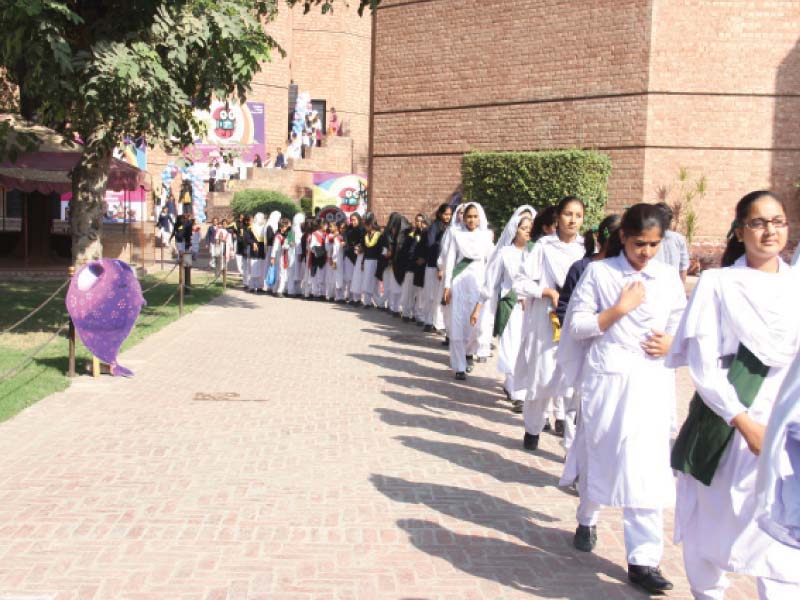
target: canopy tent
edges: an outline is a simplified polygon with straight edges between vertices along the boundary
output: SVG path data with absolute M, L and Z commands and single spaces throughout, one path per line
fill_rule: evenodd
M 12 128 L 10 135 L 13 137 L 15 131 L 33 134 L 40 141 L 36 151 L 21 154 L 15 162 L 8 161 L 0 162 L 0 185 L 8 189 L 16 189 L 26 192 L 55 193 L 64 194 L 72 191 L 71 171 L 78 163 L 81 156 L 81 144 L 71 143 L 55 132 L 42 126 L 30 124 L 12 115 L 0 114 L 0 121 L 10 121 Z M 152 187 L 149 174 L 123 161 L 111 157 L 107 189 L 115 191 L 131 191 L 143 188 L 149 191 Z

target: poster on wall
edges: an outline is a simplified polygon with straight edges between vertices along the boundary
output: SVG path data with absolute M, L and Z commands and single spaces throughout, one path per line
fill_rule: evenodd
M 209 111 L 195 111 L 195 117 L 206 125 L 206 134 L 196 139 L 193 145 L 185 150 L 185 155 L 196 163 L 209 163 L 211 159 L 219 158 L 224 154 L 248 163 L 253 162 L 257 153 L 263 159 L 266 155 L 265 132 L 265 115 L 264 102 L 248 102 L 240 104 L 232 100 L 224 101 L 214 100 Z
M 355 174 L 327 173 L 313 173 L 312 199 L 313 207 L 337 206 L 347 215 L 356 212 L 363 215 L 367 211 L 368 189 L 368 183 L 365 175 Z
M 141 188 L 135 191 L 118 191 L 106 190 L 104 199 L 103 223 L 131 223 L 146 220 L 146 191 Z M 60 220 L 65 222 L 69 221 L 69 203 L 73 193 L 61 194 Z

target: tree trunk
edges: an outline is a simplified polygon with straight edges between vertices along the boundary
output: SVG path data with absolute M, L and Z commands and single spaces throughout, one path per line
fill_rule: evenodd
M 110 150 L 94 149 L 87 146 L 72 173 L 72 184 L 73 194 L 70 203 L 70 216 L 72 240 L 72 256 L 74 265 L 78 267 L 88 262 L 102 257 L 102 229 L 104 206 L 104 197 L 107 185 L 111 154 Z

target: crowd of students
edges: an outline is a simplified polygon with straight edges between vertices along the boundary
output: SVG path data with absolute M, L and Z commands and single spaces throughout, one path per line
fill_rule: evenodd
M 552 426 L 567 451 L 561 485 L 575 487 L 580 495 L 574 546 L 590 553 L 597 543 L 596 526 L 601 506 L 622 507 L 629 581 L 654 594 L 673 589 L 659 568 L 663 550 L 663 508 L 676 507 L 676 539 L 683 544 L 685 567 L 695 599 L 722 599 L 728 585 L 726 571 L 756 576 L 760 599 L 800 598 L 800 384 L 788 375 L 800 347 L 800 314 L 792 305 L 800 295 L 800 275 L 779 257 L 787 242 L 788 223 L 784 205 L 772 193 L 762 191 L 750 193 L 738 202 L 721 268 L 704 271 L 688 303 L 684 285 L 688 263 L 685 240 L 670 230 L 671 212 L 666 205 L 636 204 L 620 215 L 606 215 L 595 231 L 583 233 L 585 206 L 577 196 L 538 212 L 531 205 L 517 208 L 496 240 L 480 204 L 441 205 L 431 221 L 419 213 L 413 221 L 393 212 L 382 228 L 372 213 L 329 221 L 298 214 L 291 222 L 277 213 L 241 217 L 226 230 L 247 292 L 353 304 L 366 309 L 383 309 L 432 333 L 443 333 L 455 379 L 462 380 L 495 349 L 505 392 L 514 410 L 523 414 L 522 446 L 536 452 L 541 434 Z M 675 368 L 687 365 L 697 391 L 673 449 L 670 438 L 677 430 Z M 771 414 L 779 420 L 764 433 Z

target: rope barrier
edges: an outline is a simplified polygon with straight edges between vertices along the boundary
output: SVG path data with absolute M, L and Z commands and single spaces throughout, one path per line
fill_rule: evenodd
M 159 286 L 165 282 L 168 277 L 172 274 L 179 265 L 175 264 L 170 271 L 169 271 L 162 277 L 153 285 L 145 290 L 141 291 L 143 295 L 151 291 Z
M 72 280 L 68 279 L 43 302 L 24 317 L 0 333 L 1 334 L 7 334 L 36 314 L 54 298 L 58 293 L 62 291 L 67 284 Z
M 43 350 L 58 337 L 65 328 L 69 326 L 69 321 L 65 321 L 59 328 L 48 340 L 43 343 L 27 356 L 18 364 L 0 375 L 0 382 L 1 382 L 16 374 L 29 364 Z

